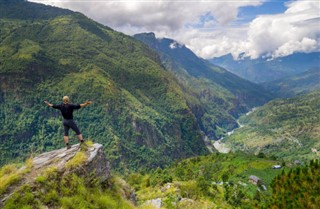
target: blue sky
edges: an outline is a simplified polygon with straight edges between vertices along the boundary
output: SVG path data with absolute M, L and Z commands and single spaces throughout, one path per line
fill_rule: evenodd
M 320 1 L 310 0 L 279 1 L 275 0 L 247 0 L 243 1 L 227 0 L 205 0 L 201 1 L 189 0 L 85 0 L 78 1 L 73 0 L 29 0 L 49 4 L 81 12 L 95 20 L 114 29 L 129 35 L 144 32 L 154 32 L 158 38 L 165 37 L 174 39 L 190 48 L 199 56 L 205 58 L 216 57 L 231 53 L 236 60 L 240 53 L 253 59 L 263 56 L 272 58 L 286 56 L 296 52 L 309 52 L 320 51 Z
M 276 1 L 272 0 L 274 1 L 268 1 L 264 3 L 260 6 L 253 6 L 243 7 L 239 8 L 238 16 L 239 18 L 238 22 L 242 23 L 249 22 L 256 18 L 257 15 L 266 15 L 277 14 L 285 12 L 286 9 L 285 4 L 285 3 L 289 1 Z
M 237 19 L 236 19 L 229 24 L 236 26 L 237 26 L 249 23 L 253 20 L 259 15 L 267 15 L 280 14 L 286 11 L 286 5 L 285 7 L 286 2 L 290 2 L 288 1 L 278 1 L 272 0 L 270 1 L 266 1 L 261 4 L 262 5 L 256 6 L 249 6 L 239 7 L 237 17 Z M 200 28 L 204 25 L 205 20 L 215 20 L 214 16 L 207 12 L 200 17 L 198 22 L 196 24 L 192 24 L 188 25 L 193 27 Z

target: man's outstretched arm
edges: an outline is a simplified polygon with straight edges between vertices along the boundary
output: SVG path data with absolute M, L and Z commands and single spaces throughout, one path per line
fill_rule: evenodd
M 80 107 L 84 107 L 93 103 L 90 101 L 86 101 L 85 103 L 81 104 L 80 103 Z
M 48 101 L 44 101 L 45 104 L 50 107 L 53 107 L 53 104 L 49 103 Z

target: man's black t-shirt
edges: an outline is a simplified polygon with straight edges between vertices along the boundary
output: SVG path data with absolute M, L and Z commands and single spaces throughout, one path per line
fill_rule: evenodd
M 73 110 L 75 109 L 79 109 L 82 107 L 78 104 L 62 104 L 64 103 L 60 104 L 51 106 L 56 109 L 59 109 L 61 111 L 63 118 L 68 120 L 73 119 Z

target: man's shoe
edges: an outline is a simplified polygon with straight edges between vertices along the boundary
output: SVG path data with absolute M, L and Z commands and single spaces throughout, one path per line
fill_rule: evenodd
M 70 149 L 71 147 L 71 145 L 69 143 L 67 146 L 67 149 Z

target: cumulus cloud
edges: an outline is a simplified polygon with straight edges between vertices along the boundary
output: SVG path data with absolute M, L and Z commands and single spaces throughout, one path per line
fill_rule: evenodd
M 209 44 L 203 47 L 199 48 L 198 53 L 200 56 L 207 57 L 217 56 L 230 52 L 236 59 L 241 53 L 253 59 L 263 56 L 274 58 L 285 56 L 292 54 L 295 52 L 307 52 L 320 51 L 320 22 L 319 3 L 315 1 L 296 1 L 287 4 L 287 9 L 283 14 L 269 15 L 264 15 L 256 17 L 249 25 L 242 27 L 242 33 L 246 34 L 242 36 L 231 35 L 227 32 L 233 31 L 236 33 L 241 33 L 238 28 L 223 29 L 223 36 L 210 36 L 214 40 L 210 45 L 210 40 L 204 41 Z
M 317 50 L 317 41 L 313 39 L 307 38 L 304 37 L 301 41 L 289 41 L 280 46 L 273 54 L 273 57 L 280 57 L 289 55 L 297 51 L 304 52 L 311 52 Z
M 319 37 L 320 33 L 319 26 L 319 2 L 303 1 L 297 1 L 287 4 L 288 8 L 285 13 L 276 15 L 267 15 L 258 17 L 250 24 L 248 32 L 248 45 L 246 51 L 247 55 L 253 58 L 257 58 L 263 54 L 268 54 L 273 57 L 286 56 L 291 54 L 296 51 L 303 52 L 307 52 L 319 50 Z
M 228 0 L 223 1 L 219 0 L 182 0 L 115 0 L 91 0 L 84 1 L 70 0 L 29 0 L 31 1 L 53 5 L 81 12 L 96 20 L 109 26 L 117 28 L 128 27 L 146 28 L 154 30 L 165 29 L 172 31 L 179 29 L 187 24 L 196 23 L 202 15 L 209 13 L 216 19 L 219 24 L 226 24 L 237 18 L 237 11 L 240 6 L 253 6 L 260 5 L 263 0 L 240 1 Z
M 315 1 L 295 1 L 287 4 L 287 10 L 282 14 L 257 16 L 252 22 L 241 25 L 234 25 L 238 15 L 239 8 L 247 6 L 260 6 L 265 0 L 240 1 L 228 0 L 205 0 L 201 1 L 189 0 L 100 0 L 88 1 L 54 0 L 33 0 L 31 1 L 49 4 L 81 12 L 93 19 L 97 21 L 129 35 L 142 32 L 154 32 L 159 37 L 167 37 L 175 39 L 180 42 L 185 44 L 190 48 L 198 55 L 205 58 L 210 58 L 224 55 L 230 53 L 236 58 L 242 53 L 252 58 L 257 58 L 262 55 L 274 58 L 291 54 L 298 51 L 303 52 L 319 51 L 319 3 Z

